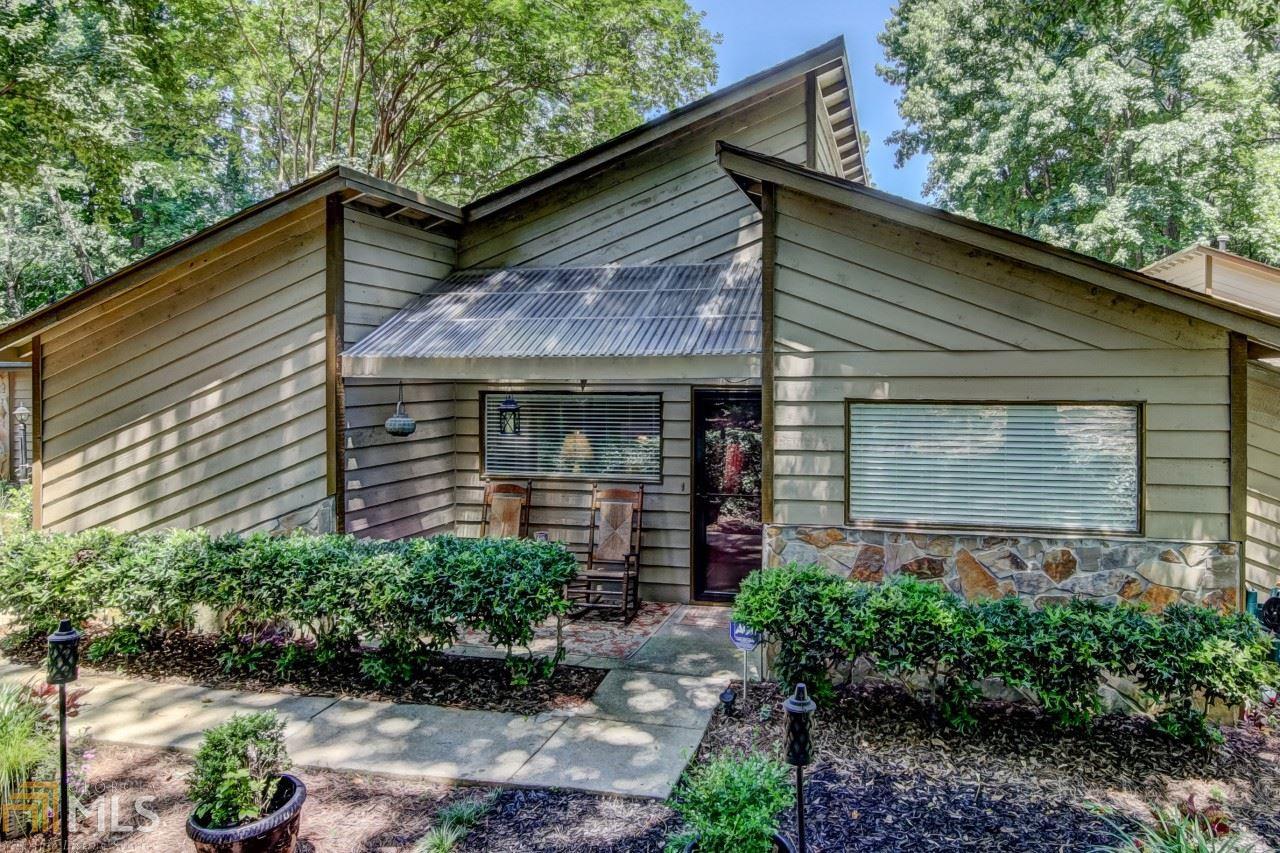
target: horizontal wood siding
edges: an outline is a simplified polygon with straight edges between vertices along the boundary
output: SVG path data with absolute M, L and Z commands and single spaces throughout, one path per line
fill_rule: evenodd
M 456 260 L 456 243 L 453 239 L 387 220 L 347 207 L 344 214 L 346 296 L 344 310 L 343 344 L 348 347 L 356 343 L 393 314 L 451 272 Z
M 584 266 L 608 264 L 689 263 L 759 258 L 759 215 L 715 161 L 715 141 L 720 139 L 801 164 L 806 152 L 804 86 L 799 84 L 652 149 L 633 155 L 597 174 L 531 197 L 513 208 L 469 224 L 460 247 L 459 267 Z
M 1280 370 L 1251 363 L 1248 373 L 1247 405 L 1248 411 L 1248 465 L 1246 510 L 1245 579 L 1249 587 L 1268 591 L 1280 582 Z
M 58 325 L 42 334 L 43 422 L 43 525 L 50 530 L 77 530 L 100 525 L 128 530 L 204 526 L 219 532 L 247 530 L 322 501 L 326 498 L 325 325 L 325 251 L 323 205 L 316 203 L 289 214 Z
M 691 419 L 692 388 L 722 384 L 717 378 L 691 384 L 593 383 L 586 385 L 544 385 L 457 384 L 457 530 L 461 536 L 479 536 L 484 484 L 481 477 L 479 392 L 486 389 L 661 392 L 663 402 L 663 443 L 662 482 L 645 484 L 645 493 L 640 581 L 642 599 L 688 602 L 690 575 L 692 462 Z M 588 543 L 591 482 L 564 480 L 534 480 L 530 520 L 530 536 L 545 530 L 553 541 L 561 541 L 581 553 Z
M 790 524 L 843 524 L 846 461 L 844 399 L 882 399 L 1142 401 L 1146 403 L 1146 535 L 1177 540 L 1220 540 L 1228 538 L 1229 482 L 1229 404 L 1227 334 L 1220 328 L 797 193 L 778 190 L 775 349 L 775 521 Z
M 419 422 L 415 434 L 402 438 L 388 435 L 382 425 L 394 413 L 398 390 L 396 383 L 347 379 L 345 384 L 346 418 L 345 443 L 346 531 L 362 537 L 394 539 L 454 532 L 454 389 L 451 383 L 410 382 L 404 385 L 405 412 Z

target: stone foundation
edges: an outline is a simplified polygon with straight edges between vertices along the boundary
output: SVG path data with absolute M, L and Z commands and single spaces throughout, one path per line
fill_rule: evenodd
M 901 573 L 940 583 L 968 599 L 1018 596 L 1035 607 L 1080 596 L 1106 602 L 1143 602 L 1158 611 L 1179 600 L 1231 612 L 1239 607 L 1240 557 L 1236 542 L 1188 543 L 1151 540 L 1127 540 L 920 533 L 864 529 L 769 525 L 765 532 L 765 564 L 773 567 L 789 563 L 818 564 L 843 577 L 874 583 Z

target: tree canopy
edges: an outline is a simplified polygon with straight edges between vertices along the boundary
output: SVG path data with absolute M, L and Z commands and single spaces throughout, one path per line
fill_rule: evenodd
M 921 152 L 931 157 L 925 193 L 947 209 L 1135 268 L 1196 241 L 1228 233 L 1233 251 L 1280 264 L 1280 22 L 1276 0 L 900 0 L 880 37 L 887 60 L 878 73 L 903 89 L 898 105 L 906 127 L 890 137 L 899 164 Z
M 684 0 L 107 0 L 0 0 L 0 319 L 24 313 L 253 202 L 338 163 L 349 165 L 449 201 L 462 203 L 632 127 L 655 109 L 672 108 L 705 91 L 716 79 L 715 38 Z

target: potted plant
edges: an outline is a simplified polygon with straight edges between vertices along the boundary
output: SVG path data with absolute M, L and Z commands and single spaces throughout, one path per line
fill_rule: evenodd
M 727 754 L 690 768 L 673 797 L 670 805 L 683 819 L 687 829 L 675 838 L 669 848 L 694 853 L 795 853 L 791 841 L 778 832 L 778 814 L 794 804 L 794 795 L 789 784 L 789 771 L 785 765 L 757 754 L 746 756 Z
M 195 766 L 188 784 L 188 796 L 195 807 L 187 822 L 187 832 L 199 853 L 293 853 L 298 834 L 300 812 L 308 791 L 300 779 L 286 772 L 290 764 L 284 745 L 284 722 L 272 711 L 247 715 L 234 715 L 223 724 L 207 730 L 195 757 Z

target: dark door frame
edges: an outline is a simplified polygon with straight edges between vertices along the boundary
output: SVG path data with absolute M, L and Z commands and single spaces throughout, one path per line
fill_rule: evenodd
M 690 603 L 697 604 L 725 606 L 731 604 L 732 599 L 723 595 L 713 594 L 709 596 L 699 589 L 699 570 L 702 557 L 699 546 L 700 537 L 697 531 L 699 514 L 698 502 L 702 452 L 701 439 L 698 428 L 700 400 L 719 398 L 754 398 L 761 402 L 761 438 L 763 444 L 763 409 L 762 388 L 758 385 L 744 386 L 695 386 L 691 388 L 690 435 L 690 504 L 689 587 Z M 761 496 L 762 529 L 763 531 L 763 496 Z M 761 535 L 761 549 L 765 545 Z M 762 458 L 762 480 L 764 475 Z

